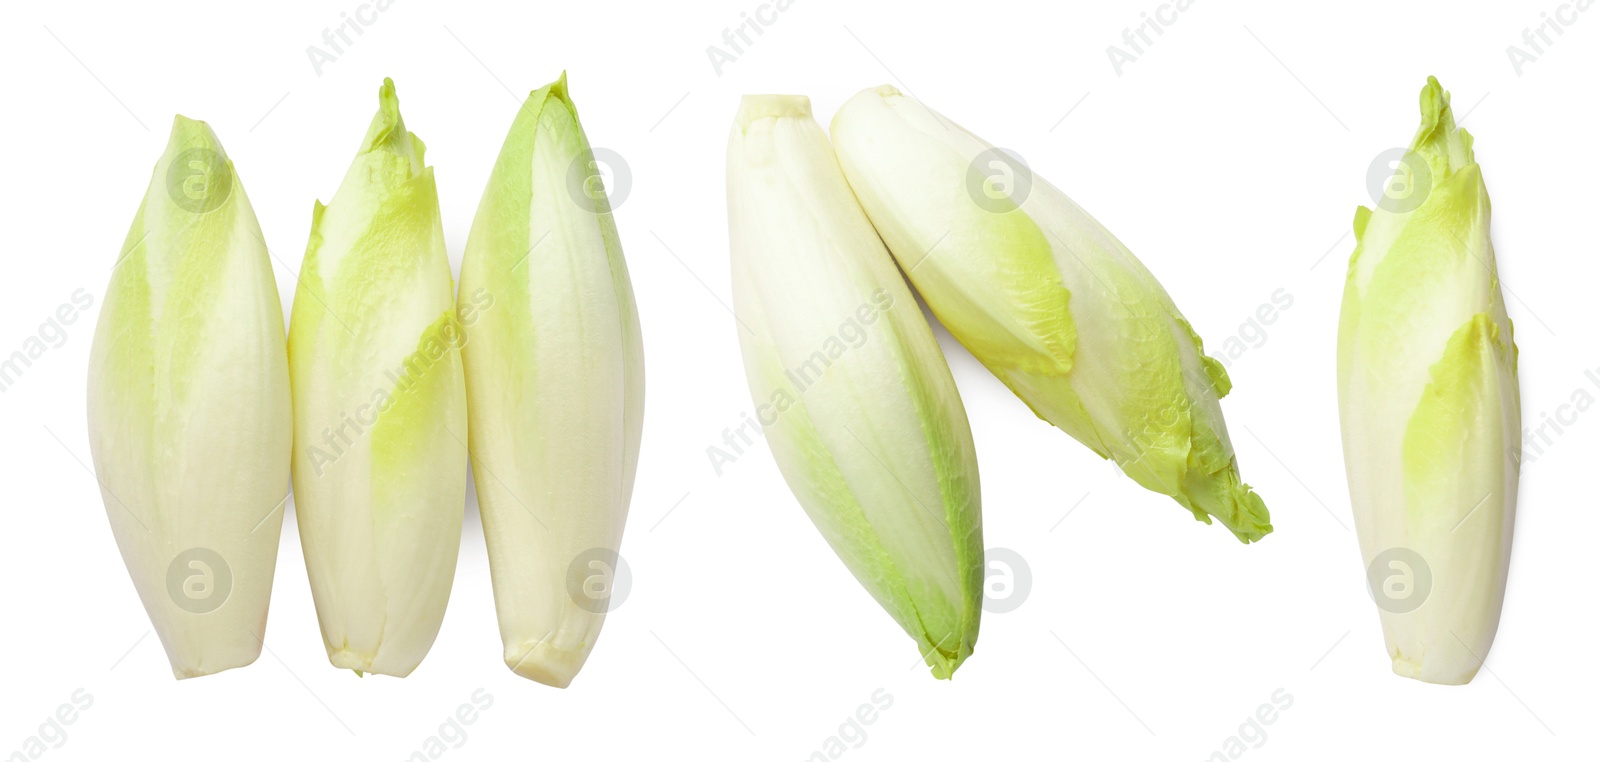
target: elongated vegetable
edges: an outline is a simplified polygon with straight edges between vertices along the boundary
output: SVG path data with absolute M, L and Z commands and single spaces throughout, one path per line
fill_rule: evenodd
M 293 308 L 289 344 L 295 418 L 293 473 L 299 528 L 326 649 L 334 666 L 396 676 L 408 675 L 426 655 L 437 633 L 448 600 L 458 552 L 465 493 L 468 437 L 465 392 L 459 350 L 461 341 L 432 168 L 424 166 L 424 143 L 404 128 L 392 82 L 386 79 L 379 93 L 380 106 L 358 153 L 330 205 L 317 204 Z
M 588 170 L 593 157 L 563 77 L 532 93 L 518 112 L 487 185 L 467 243 L 461 278 L 461 298 L 489 305 L 467 331 L 465 358 L 475 473 L 506 664 L 520 676 L 565 688 L 586 661 L 603 625 L 636 469 L 641 434 L 644 393 L 643 349 L 632 288 L 607 197 Z
M 1150 272 L 1108 231 L 1060 191 L 984 141 L 888 86 L 861 91 L 841 108 L 833 120 L 832 138 L 843 170 L 868 217 L 928 305 L 953 336 L 1040 416 L 1115 463 L 1141 486 L 1171 497 L 1205 523 L 1216 517 L 1243 542 L 1253 542 L 1271 531 L 1266 505 L 1241 480 L 1218 400 L 1232 388 L 1222 364 L 1204 354 L 1200 339 Z
M 1447 95 L 1431 76 L 1421 94 L 1421 126 L 1377 209 L 1357 208 L 1354 226 L 1358 242 L 1348 267 L 1338 340 L 1339 397 L 1347 474 L 1359 540 L 1395 673 L 1433 683 L 1462 684 L 1471 680 L 1487 655 L 1498 626 L 1509 565 L 1518 481 L 1521 432 L 1515 343 L 1500 291 L 1490 231 L 1490 204 L 1469 133 L 1455 126 Z
M 916 641 L 935 677 L 948 678 L 970 653 L 978 633 L 983 567 L 978 471 L 967 418 L 946 362 L 909 291 L 851 193 L 805 96 L 760 95 L 745 96 L 728 141 L 727 176 L 734 301 L 748 383 L 768 442 L 786 481 L 816 526 L 858 580 Z
M 262 647 L 289 476 L 292 423 L 282 312 L 268 254 L 252 207 L 219 140 L 205 123 L 178 116 L 112 274 L 91 352 L 88 400 L 90 444 L 108 516 L 129 573 L 178 678 L 201 676 L 253 663 Z

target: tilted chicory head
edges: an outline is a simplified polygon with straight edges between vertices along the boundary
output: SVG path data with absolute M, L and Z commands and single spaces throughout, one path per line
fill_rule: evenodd
M 1150 272 L 1104 227 L 1059 190 L 1003 152 L 886 85 L 859 93 L 839 109 L 833 121 L 832 139 L 843 171 L 869 218 L 922 297 L 954 337 L 1039 415 L 1120 467 L 1143 487 L 1170 496 L 1206 524 L 1215 516 L 1243 542 L 1255 541 L 1271 531 L 1266 505 L 1241 479 L 1218 401 L 1232 386 L 1221 364 L 1204 354 L 1200 339 Z
M 745 96 L 729 138 L 727 176 L 734 301 L 747 377 L 765 435 L 786 481 L 819 530 L 859 581 L 916 641 L 935 677 L 948 678 L 970 653 L 978 633 L 983 569 L 978 472 L 968 422 L 947 364 L 921 312 L 848 187 L 805 96 Z

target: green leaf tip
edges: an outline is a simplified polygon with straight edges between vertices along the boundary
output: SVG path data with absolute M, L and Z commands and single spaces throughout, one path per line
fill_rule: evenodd
M 419 171 L 424 164 L 425 145 L 421 139 L 406 130 L 400 110 L 396 89 L 392 79 L 386 77 L 378 92 L 379 104 L 359 153 L 371 153 L 381 148 L 411 160 L 415 166 L 415 171 Z
M 188 118 L 180 114 L 175 114 L 169 136 L 168 151 L 174 153 L 197 148 L 209 149 L 224 157 L 227 157 L 220 141 L 207 122 Z
M 925 661 L 929 667 L 933 678 L 941 680 L 951 680 L 956 669 L 964 659 L 952 661 L 947 655 L 937 653 L 928 655 Z
M 559 98 L 564 101 L 570 103 L 570 98 L 567 79 L 567 71 L 563 69 L 557 80 L 545 86 L 551 96 Z
M 531 92 L 523 105 L 522 110 L 526 115 L 537 118 L 543 117 L 545 107 L 551 100 L 555 100 L 563 106 L 573 122 L 577 121 L 576 108 L 571 98 L 567 78 L 567 73 L 564 69 L 557 79 Z M 513 128 L 521 126 L 523 121 L 520 115 Z
M 398 119 L 398 100 L 394 83 L 392 78 L 385 77 L 379 90 L 380 108 L 392 110 Z
M 165 183 L 165 198 L 176 208 L 192 214 L 206 214 L 227 205 L 235 187 L 234 168 L 219 138 L 207 123 L 177 114 L 174 118 L 168 142 L 154 169 L 155 174 Z M 192 217 L 179 218 L 192 222 Z
M 1436 77 L 1430 76 L 1419 94 L 1420 125 L 1409 150 L 1427 161 L 1436 188 L 1450 174 L 1475 162 L 1470 134 L 1457 127 L 1450 104 L 1450 93 L 1442 88 Z
M 1419 95 L 1419 103 L 1425 126 L 1431 123 L 1436 123 L 1440 117 L 1449 115 L 1449 93 L 1443 89 L 1436 77 L 1430 75 L 1427 80 Z
M 1270 518 L 1269 511 L 1263 500 L 1248 484 L 1236 483 L 1230 485 L 1229 494 L 1235 513 L 1231 519 L 1224 521 L 1225 526 L 1244 544 L 1249 544 L 1260 540 L 1274 531 Z
M 1358 243 L 1364 235 L 1373 212 L 1371 208 L 1364 206 L 1358 206 L 1355 212 L 1352 227 Z

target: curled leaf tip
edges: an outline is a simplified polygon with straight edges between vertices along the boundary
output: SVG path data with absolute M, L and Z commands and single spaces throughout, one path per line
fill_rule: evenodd
M 371 152 L 386 145 L 399 154 L 403 151 L 401 145 L 407 136 L 400 110 L 396 90 L 392 79 L 386 77 L 379 91 L 379 108 L 372 121 L 360 152 Z
M 564 69 L 557 79 L 531 92 L 524 105 L 524 109 L 534 115 L 541 115 L 544 108 L 551 99 L 565 106 L 565 111 L 575 119 L 576 115 L 576 110 L 571 99 L 567 79 L 567 74 Z
M 1419 96 L 1420 124 L 1410 149 L 1427 161 L 1435 183 L 1454 172 L 1475 162 L 1471 136 L 1457 127 L 1450 103 L 1450 93 L 1444 90 L 1436 78 L 1430 76 Z
M 1427 83 L 1420 92 L 1419 103 L 1424 133 L 1430 132 L 1441 127 L 1446 130 L 1453 128 L 1453 117 L 1450 110 L 1449 93 L 1445 91 L 1435 77 L 1430 76 Z

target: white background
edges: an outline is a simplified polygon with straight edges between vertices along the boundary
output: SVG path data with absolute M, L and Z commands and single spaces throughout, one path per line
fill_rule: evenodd
M 1524 419 L 1533 427 L 1579 392 L 1600 397 L 1584 371 L 1600 367 L 1594 294 L 1600 8 L 1587 11 L 1518 75 L 1505 52 L 1558 3 L 1295 3 L 1198 0 L 1118 76 L 1105 53 L 1158 2 L 910 4 L 797 0 L 719 75 L 705 52 L 760 3 L 394 3 L 318 76 L 305 51 L 356 2 L 8 4 L 0 31 L 0 134 L 8 164 L 0 195 L 8 241 L 0 315 L 0 354 L 10 354 L 79 287 L 95 297 L 86 317 L 0 397 L 5 487 L 0 755 L 12 754 L 80 687 L 94 700 L 43 758 L 406 759 L 480 688 L 494 700 L 441 759 L 807 759 L 879 688 L 894 699 L 841 759 L 1207 759 L 1279 688 L 1294 699 L 1241 759 L 1593 759 L 1596 736 L 1596 466 L 1600 413 L 1584 413 L 1526 466 L 1505 616 L 1486 668 L 1468 687 L 1433 686 L 1392 676 L 1351 528 L 1335 407 L 1334 338 L 1352 217 L 1374 156 L 1411 138 L 1425 76 L 1439 75 L 1476 143 L 1494 205 L 1494 237 L 1521 358 Z M 407 679 L 357 678 L 326 663 L 291 514 L 285 523 L 266 648 L 254 666 L 177 683 L 119 558 L 87 461 L 84 376 L 99 299 L 175 112 L 209 121 L 223 140 L 259 216 L 288 307 L 315 199 L 331 196 L 370 120 L 382 76 L 395 78 L 407 125 L 426 140 L 437 174 L 448 245 L 457 266 L 479 194 L 521 98 L 565 69 L 591 141 L 625 156 L 633 184 L 616 213 L 642 312 L 649 375 L 644 444 L 624 552 L 634 583 L 576 683 L 564 692 L 517 678 L 502 665 L 476 500 L 469 495 L 459 571 L 443 627 L 428 659 Z M 1249 547 L 1134 484 L 1022 405 L 941 331 L 970 418 L 982 469 L 986 545 L 1016 550 L 1031 568 L 1031 593 L 1014 613 L 986 615 L 975 653 L 950 683 L 930 678 L 910 641 L 844 570 L 791 497 L 763 444 L 716 475 L 705 452 L 750 406 L 731 317 L 722 158 L 730 122 L 742 92 L 806 92 L 822 124 L 856 90 L 890 82 L 994 143 L 1014 150 L 1108 225 L 1157 274 L 1216 355 L 1229 335 L 1254 338 L 1230 369 L 1236 387 L 1224 404 L 1244 476 L 1268 501 L 1277 532 Z M 1294 300 L 1261 335 L 1245 322 L 1281 288 Z

